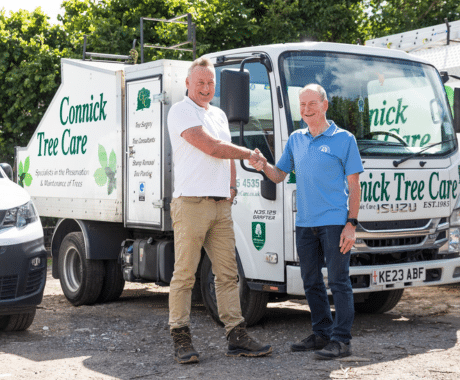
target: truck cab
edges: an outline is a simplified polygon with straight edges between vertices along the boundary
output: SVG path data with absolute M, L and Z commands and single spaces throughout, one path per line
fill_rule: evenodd
M 47 253 L 44 246 L 43 229 L 36 209 L 27 191 L 12 181 L 12 171 L 10 165 L 1 163 L 0 168 L 0 299 L 0 331 L 21 331 L 27 329 L 33 322 L 37 307 L 42 301 L 46 279 L 47 265 Z

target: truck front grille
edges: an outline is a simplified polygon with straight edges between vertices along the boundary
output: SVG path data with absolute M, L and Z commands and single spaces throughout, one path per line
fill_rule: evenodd
M 384 247 L 405 246 L 414 245 L 422 243 L 425 237 L 426 236 L 413 236 L 411 237 L 390 238 L 386 239 L 363 239 L 366 245 L 373 248 L 378 247 Z
M 360 224 L 365 230 L 372 231 L 390 230 L 409 229 L 421 228 L 427 225 L 430 221 L 430 219 L 419 219 L 415 220 L 398 220 L 384 221 L 380 221 L 360 222 Z
M 14 299 L 16 295 L 18 283 L 18 275 L 9 275 L 11 276 L 6 276 L 0 277 L 0 300 L 3 300 Z

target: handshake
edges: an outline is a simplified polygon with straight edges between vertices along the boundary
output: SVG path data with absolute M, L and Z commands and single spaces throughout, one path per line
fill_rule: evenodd
M 252 167 L 258 171 L 260 171 L 264 170 L 267 163 L 267 160 L 263 155 L 257 147 L 254 151 L 251 150 L 250 154 L 249 163 Z

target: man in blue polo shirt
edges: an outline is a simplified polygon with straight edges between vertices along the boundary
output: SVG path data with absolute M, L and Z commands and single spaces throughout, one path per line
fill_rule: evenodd
M 292 351 L 316 351 L 314 355 L 315 359 L 331 359 L 351 355 L 351 332 L 354 316 L 354 306 L 352 289 L 349 274 L 350 251 L 356 239 L 355 233 L 360 199 L 359 173 L 364 172 L 355 137 L 347 131 L 326 120 L 328 102 L 325 90 L 317 84 L 311 84 L 304 87 L 299 93 L 300 113 L 308 128 L 298 130 L 291 134 L 281 158 L 274 167 L 263 158 L 253 165 L 258 170 L 262 170 L 273 182 L 278 183 L 284 180 L 289 172 L 295 169 L 297 188 L 296 245 L 300 261 L 301 274 L 307 300 L 311 310 L 312 328 L 313 334 L 291 346 Z M 328 284 L 332 293 L 336 312 L 333 320 L 321 269 L 326 261 L 328 276 Z

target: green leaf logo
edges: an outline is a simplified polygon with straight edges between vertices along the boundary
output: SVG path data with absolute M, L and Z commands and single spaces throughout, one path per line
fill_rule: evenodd
M 137 102 L 137 107 L 136 111 L 145 109 L 150 107 L 151 103 L 150 95 L 150 91 L 146 88 L 142 88 L 138 93 Z
M 31 185 L 33 179 L 32 175 L 28 172 L 30 165 L 30 156 L 29 156 L 25 159 L 24 164 L 20 161 L 18 169 L 18 184 L 22 187 Z
M 110 195 L 116 187 L 116 155 L 113 148 L 110 154 L 108 161 L 107 158 L 107 154 L 105 148 L 101 145 L 99 145 L 98 150 L 99 164 L 100 162 L 101 167 L 96 170 L 94 174 L 95 181 L 98 186 L 103 186 L 107 184 L 108 195 Z

